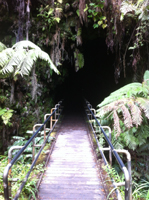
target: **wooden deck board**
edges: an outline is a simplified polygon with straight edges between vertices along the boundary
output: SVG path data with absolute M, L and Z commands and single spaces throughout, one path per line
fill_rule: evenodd
M 67 123 L 68 119 L 64 124 L 62 122 L 62 127 L 60 128 L 58 137 L 52 154 L 42 181 L 40 186 L 38 195 L 38 199 L 43 200 L 75 200 L 90 200 L 95 199 L 102 200 L 106 200 L 106 197 L 103 184 L 99 174 L 88 137 L 88 135 L 85 123 L 78 122 L 78 124 L 74 119 L 74 124 Z M 71 117 L 71 121 L 73 120 Z

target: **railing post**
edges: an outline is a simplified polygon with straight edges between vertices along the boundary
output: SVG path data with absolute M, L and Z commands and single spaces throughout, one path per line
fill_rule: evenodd
M 50 130 L 52 130 L 52 128 L 53 116 L 51 116 L 50 121 Z M 53 107 L 51 110 L 51 115 L 53 111 Z
M 3 174 L 3 181 L 4 185 L 3 183 L 4 189 L 4 194 L 5 200 L 10 200 L 9 195 L 9 191 L 8 178 L 8 173 L 11 167 L 11 163 L 9 163 L 6 167 Z
M 32 143 L 33 141 L 32 153 L 32 164 L 35 158 L 35 152 L 36 154 L 35 149 L 35 138 L 34 137 Z M 39 127 L 43 125 L 44 124 L 35 124 L 33 127 L 33 136 L 36 131 L 35 130 L 38 125 Z
M 111 128 L 108 126 L 102 126 L 103 129 L 108 129 L 109 131 L 109 139 L 111 143 L 111 138 L 112 140 L 111 135 Z M 112 151 L 110 146 L 109 145 L 110 150 L 109 151 L 109 162 L 112 167 Z
M 46 132 L 47 128 L 46 127 L 46 123 L 44 126 L 44 142 L 46 139 Z M 50 116 L 52 114 L 45 114 L 44 117 L 44 121 L 46 121 L 47 116 Z M 49 132 L 51 130 L 49 127 Z M 50 119 L 51 121 L 51 118 Z
M 127 151 L 129 150 L 121 149 L 116 149 L 115 151 L 119 153 L 124 153 L 126 155 L 127 159 L 127 167 L 129 175 L 129 183 L 130 181 L 129 186 L 129 191 L 128 192 L 129 200 L 132 200 L 132 183 L 131 168 L 131 154 Z

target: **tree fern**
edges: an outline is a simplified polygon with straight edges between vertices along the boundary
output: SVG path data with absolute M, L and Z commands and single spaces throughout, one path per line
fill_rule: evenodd
M 29 41 L 21 41 L 17 43 L 10 48 L 2 51 L 0 54 L 0 65 L 2 69 L 1 69 L 0 73 L 5 74 L 9 74 L 13 73 L 14 76 L 18 75 L 16 74 L 21 74 L 22 76 L 27 75 L 29 75 L 34 63 L 39 59 L 40 59 L 46 62 L 52 70 L 53 70 L 58 74 L 60 73 L 52 62 L 48 54 L 40 49 L 40 48 L 33 43 Z
M 119 118 L 117 113 L 115 109 L 113 112 L 114 126 L 115 131 L 116 129 L 117 135 L 118 137 L 121 132 L 120 123 L 119 122 Z
M 6 49 L 1 52 L 0 53 L 0 67 L 2 68 L 6 66 L 13 55 L 14 51 L 10 48 L 8 48 Z
M 130 113 L 128 109 L 125 105 L 122 105 L 121 107 L 122 115 L 123 113 L 124 123 L 127 128 L 131 128 L 132 126 L 132 121 Z
M 136 8 L 136 6 L 128 1 L 123 1 L 121 5 L 121 10 L 120 8 L 121 12 L 121 14 L 122 12 L 124 16 L 125 15 L 129 12 L 131 12 L 135 10 Z
M 136 101 L 141 108 L 144 112 L 146 117 L 149 119 L 149 99 L 141 98 L 142 97 L 138 98 L 137 97 Z
M 138 0 L 136 4 L 133 4 L 132 1 L 124 0 L 121 5 L 121 8 L 120 9 L 122 14 L 121 19 L 123 19 L 123 15 L 124 16 L 129 13 L 130 13 L 134 12 L 133 13 L 132 17 L 136 17 L 134 16 L 136 15 L 138 18 L 140 20 L 145 21 L 143 20 L 148 20 L 148 13 L 146 12 L 148 9 L 148 0 Z M 135 15 L 133 14 L 135 13 Z
M 132 123 L 136 125 L 137 128 L 140 124 L 141 126 L 142 120 L 141 111 L 139 107 L 138 107 L 132 99 L 129 99 L 129 101 L 127 103 L 128 106 L 132 115 Z
M 144 82 L 143 84 L 139 83 L 132 83 L 127 85 L 112 93 L 102 102 L 98 105 L 97 114 L 96 116 L 100 118 L 109 117 L 113 120 L 113 128 L 114 128 L 116 132 L 116 136 L 119 136 L 121 132 L 120 124 L 120 120 L 122 121 L 125 126 L 125 129 L 129 129 L 133 127 L 134 124 L 137 128 L 142 124 L 143 120 L 143 116 L 144 114 L 148 120 L 149 118 L 149 98 L 148 100 L 149 88 L 147 84 L 146 86 L 146 80 L 148 80 L 149 76 L 149 74 L 147 70 L 144 75 Z
M 129 98 L 123 98 L 125 99 L 118 100 L 111 103 L 102 107 L 103 108 L 98 109 L 97 112 L 96 116 L 100 118 L 102 118 L 106 115 L 110 116 L 111 114 L 114 124 L 114 128 L 116 131 L 118 136 L 121 132 L 121 131 L 119 123 L 120 123 L 119 120 L 121 119 L 125 125 L 126 127 L 126 128 L 130 129 L 134 124 L 137 128 L 142 122 L 142 114 L 141 109 L 137 106 L 135 101 L 133 99 Z
M 2 71 L 3 74 L 8 74 L 8 75 L 14 72 L 16 71 L 14 70 L 18 69 L 16 68 L 20 66 L 23 61 L 25 57 L 25 50 L 24 52 L 20 51 L 19 52 L 17 51 L 15 52 L 13 52 L 11 58 L 9 58 L 8 63 L 3 67 L 1 71 Z
M 103 106 L 119 99 L 122 99 L 126 97 L 136 96 L 141 95 L 141 91 L 144 97 L 148 97 L 147 96 L 149 92 L 149 88 L 145 85 L 140 84 L 142 83 L 131 83 L 119 89 L 112 93 L 106 98 L 105 97 L 104 101 L 99 104 L 98 107 L 102 107 Z

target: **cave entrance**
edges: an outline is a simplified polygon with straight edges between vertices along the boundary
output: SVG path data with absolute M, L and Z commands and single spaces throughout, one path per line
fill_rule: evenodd
M 84 67 L 77 72 L 75 72 L 74 66 L 70 66 L 69 62 L 68 64 L 69 76 L 65 79 L 64 83 L 60 86 L 59 87 L 60 94 L 62 94 L 63 98 L 66 99 L 73 104 L 76 100 L 76 103 L 82 99 L 84 97 L 95 107 L 107 96 L 112 92 L 117 89 L 123 85 L 123 81 L 122 78 L 118 84 L 115 83 L 114 76 L 114 65 L 115 55 L 108 51 L 107 48 L 105 41 L 105 38 L 101 38 L 97 37 L 99 38 L 84 39 L 83 43 L 81 47 L 81 53 L 83 53 L 84 57 Z

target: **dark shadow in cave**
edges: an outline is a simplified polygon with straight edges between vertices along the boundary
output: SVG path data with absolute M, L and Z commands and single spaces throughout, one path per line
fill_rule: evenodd
M 115 55 L 107 51 L 107 47 L 103 38 L 97 38 L 99 39 L 88 40 L 84 41 L 81 50 L 84 56 L 84 60 L 85 62 L 84 67 L 77 72 L 75 72 L 74 68 L 68 65 L 69 75 L 65 80 L 63 84 L 64 85 L 59 86 L 59 90 L 65 100 L 66 104 L 68 108 L 73 110 L 73 111 L 78 109 L 76 108 L 80 108 L 80 103 L 82 103 L 82 99 L 85 98 L 92 104 L 94 108 L 106 97 L 112 92 L 117 89 L 124 85 L 124 81 L 121 77 L 119 84 L 116 84 L 114 78 L 114 63 Z

